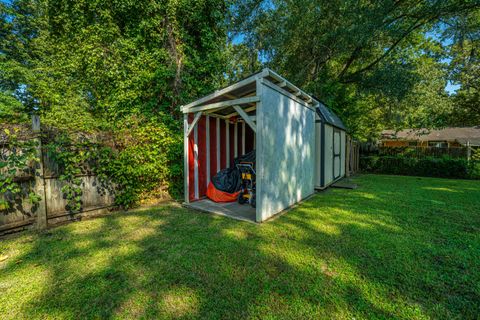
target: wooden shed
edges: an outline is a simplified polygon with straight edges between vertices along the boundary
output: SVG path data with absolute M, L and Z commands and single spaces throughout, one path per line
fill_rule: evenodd
M 291 83 L 270 69 L 264 70 L 225 88 L 216 91 L 181 108 L 184 115 L 184 143 L 185 205 L 196 209 L 234 217 L 238 219 L 261 222 L 282 211 L 314 193 L 322 178 L 316 175 L 318 161 L 327 161 L 327 154 L 322 152 L 323 158 L 318 158 L 316 150 L 319 136 L 326 138 L 323 145 L 327 146 L 327 139 L 332 139 L 331 146 L 345 148 L 345 142 L 336 144 L 338 124 L 331 133 L 327 127 L 332 124 L 330 120 L 325 120 L 324 114 L 327 109 L 316 99 Z M 221 170 L 233 166 L 233 159 L 255 149 L 256 161 L 256 208 L 235 203 L 216 203 L 206 199 L 207 188 L 213 176 Z M 340 152 L 340 160 L 335 159 L 338 149 L 330 161 L 337 167 L 341 167 L 340 171 L 331 171 L 335 179 L 345 173 L 345 152 Z M 322 120 L 325 124 L 323 137 L 316 134 L 316 120 Z M 345 141 L 345 133 L 343 129 L 339 139 Z M 323 179 L 328 186 L 330 177 Z

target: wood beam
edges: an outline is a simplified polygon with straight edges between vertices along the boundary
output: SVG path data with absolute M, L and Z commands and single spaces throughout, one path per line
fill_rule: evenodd
M 235 112 L 228 114 L 224 116 L 222 117 L 226 119 L 239 115 L 238 114 L 238 112 Z M 256 110 L 256 106 L 252 106 L 252 107 L 247 108 L 243 111 L 248 112 L 255 110 Z
M 234 106 L 234 108 L 237 112 L 245 121 L 252 129 L 256 134 L 256 125 L 250 118 L 246 112 L 239 106 Z
M 192 131 L 202 115 L 202 112 L 197 112 L 193 121 L 190 125 L 187 132 L 187 136 L 189 136 Z
M 267 71 L 270 77 L 274 78 L 275 80 L 279 81 L 279 85 L 278 83 L 277 86 L 283 89 L 287 88 L 293 91 L 294 92 L 294 96 L 301 98 L 305 98 L 306 99 L 301 99 L 309 103 L 311 103 L 310 99 L 311 101 L 315 100 L 311 96 L 279 75 L 275 72 L 269 69 L 267 69 Z M 269 81 L 265 79 L 261 80 L 267 81 Z
M 188 114 L 184 114 L 184 199 L 185 203 L 189 203 L 189 167 L 188 158 L 189 160 L 188 151 L 188 131 L 189 127 L 188 122 Z
M 264 84 L 275 90 L 284 95 L 289 97 L 303 105 L 309 108 L 314 110 L 315 108 L 307 103 L 306 101 L 297 96 L 292 93 L 291 93 L 286 90 L 279 87 L 270 81 L 263 79 L 259 80 Z
M 189 109 L 225 94 L 242 87 L 255 82 L 258 78 L 262 78 L 268 75 L 269 69 L 264 69 L 263 71 L 239 82 L 220 90 L 218 90 L 211 94 L 204 97 L 184 106 L 180 107 L 180 110 L 185 113 L 190 112 Z
M 192 113 L 193 112 L 205 111 L 215 109 L 219 109 L 232 106 L 235 105 L 239 105 L 257 102 L 261 99 L 257 96 L 252 96 L 254 97 L 248 97 L 237 99 L 224 101 L 196 107 L 193 107 L 184 112 Z

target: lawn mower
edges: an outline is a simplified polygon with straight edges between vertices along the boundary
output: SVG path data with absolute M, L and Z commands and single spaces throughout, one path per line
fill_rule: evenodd
M 241 162 L 236 165 L 240 173 L 241 183 L 241 187 L 240 192 L 238 198 L 238 203 L 241 204 L 249 203 L 254 209 L 256 206 L 256 181 L 255 183 L 256 173 L 252 162 Z

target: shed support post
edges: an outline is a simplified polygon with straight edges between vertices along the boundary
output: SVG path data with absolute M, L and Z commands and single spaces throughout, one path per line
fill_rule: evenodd
M 47 214 L 45 185 L 44 172 L 43 156 L 42 152 L 41 139 L 40 135 L 41 133 L 40 119 L 38 115 L 32 115 L 32 129 L 35 134 L 36 148 L 37 157 L 39 160 L 35 167 L 35 180 L 34 193 L 41 197 L 36 210 L 37 215 L 36 226 L 37 229 L 42 230 L 47 228 L 48 224 Z
M 189 173 L 188 152 L 188 114 L 184 114 L 184 199 L 185 203 L 189 203 Z
M 221 155 L 220 136 L 220 119 L 218 118 L 216 118 L 216 151 L 217 149 L 216 156 L 216 173 L 218 173 L 221 169 L 221 158 L 220 153 Z
M 245 122 L 242 122 L 242 151 L 241 151 L 243 156 L 244 154 L 245 156 L 245 149 L 246 151 L 245 144 L 245 130 L 246 130 L 245 126 Z
M 206 186 L 208 187 L 210 180 L 210 160 L 211 162 L 210 155 L 210 119 L 208 115 L 206 117 L 206 128 L 205 132 L 206 136 Z
M 226 137 L 225 141 L 226 159 L 226 164 L 225 168 L 231 167 L 230 166 L 230 137 L 229 120 L 225 120 L 226 126 Z
M 263 222 L 263 216 L 262 212 L 263 202 L 262 200 L 263 190 L 262 186 L 264 177 L 263 140 L 262 141 L 263 136 L 261 130 L 257 136 L 256 124 L 261 129 L 263 125 L 263 116 L 262 103 L 261 99 L 256 104 L 256 123 L 252 129 L 254 131 L 255 139 L 254 143 L 256 152 L 256 164 L 257 168 L 256 173 L 256 222 Z M 256 94 L 258 97 L 262 97 L 263 93 L 261 79 L 257 78 L 256 83 Z M 251 126 L 249 122 L 248 115 L 245 121 Z M 243 117 L 239 110 L 236 111 Z M 258 137 L 258 141 L 256 140 Z
M 470 161 L 471 157 L 471 152 L 470 141 L 467 141 L 467 161 Z
M 234 106 L 234 108 L 239 115 L 244 119 L 247 124 L 251 127 L 254 132 L 256 132 L 256 124 L 240 106 Z M 257 103 L 257 107 L 258 109 L 258 104 L 260 103 Z
M 346 138 L 346 153 L 345 160 L 346 158 L 345 169 L 345 174 L 347 178 L 350 177 L 351 172 L 350 169 L 351 151 L 351 140 L 350 136 L 347 135 Z
M 320 181 L 321 187 L 324 188 L 325 186 L 325 151 L 326 153 L 325 146 L 325 124 L 323 120 L 321 123 L 321 141 L 320 145 L 321 153 L 320 162 L 321 160 L 321 167 L 320 174 L 321 172 Z
M 234 125 L 234 159 L 238 157 L 238 120 Z
M 196 125 L 193 131 L 194 131 L 194 197 L 197 201 L 199 198 L 199 181 L 198 152 L 198 128 Z
M 202 115 L 202 112 L 197 112 L 194 119 L 190 125 L 187 132 L 187 136 L 189 136 L 192 130 L 193 130 L 200 119 Z

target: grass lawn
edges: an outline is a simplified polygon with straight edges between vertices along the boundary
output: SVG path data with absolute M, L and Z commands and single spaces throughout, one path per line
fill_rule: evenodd
M 283 319 L 330 318 L 476 319 L 480 318 L 480 181 L 470 181 L 391 176 L 365 175 L 355 179 L 360 188 L 353 190 L 332 189 L 319 194 L 295 209 L 270 222 L 258 225 L 188 210 L 172 204 L 152 209 L 113 214 L 100 218 L 62 226 L 41 234 L 29 233 L 0 241 L 0 319 L 35 318 L 176 318 L 227 319 L 242 318 Z

